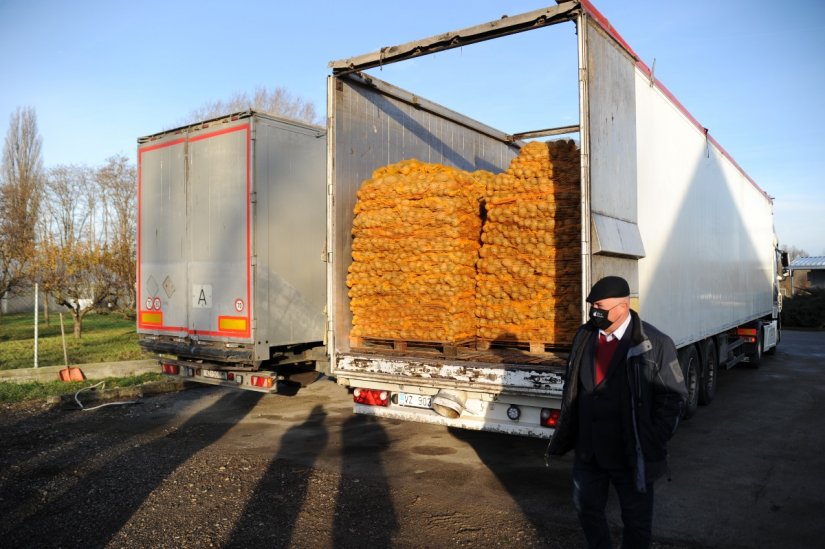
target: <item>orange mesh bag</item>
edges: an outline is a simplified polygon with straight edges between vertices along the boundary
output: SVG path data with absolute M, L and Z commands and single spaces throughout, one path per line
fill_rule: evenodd
M 578 149 L 573 141 L 555 141 L 546 143 L 532 142 L 525 145 L 506 171 L 492 179 L 486 179 L 486 218 L 481 236 L 482 244 L 479 254 L 476 294 L 476 315 L 478 319 L 477 337 L 492 340 L 511 340 L 568 344 L 580 322 L 579 302 L 581 294 L 580 221 L 580 174 Z
M 485 192 L 486 182 L 495 176 L 485 172 L 472 174 L 450 167 L 411 159 L 376 169 L 370 178 L 362 183 L 354 210 L 352 259 L 347 278 L 353 322 L 352 336 L 368 338 L 434 341 L 453 343 L 474 337 L 476 332 L 475 304 L 476 272 L 481 228 L 480 201 Z

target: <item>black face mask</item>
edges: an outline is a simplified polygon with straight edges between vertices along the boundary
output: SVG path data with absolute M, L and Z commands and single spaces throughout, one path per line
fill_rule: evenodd
M 603 309 L 598 309 L 592 306 L 590 307 L 589 315 L 590 323 L 600 330 L 605 330 L 611 326 L 614 323 L 608 319 L 609 312 L 612 308 L 607 310 Z

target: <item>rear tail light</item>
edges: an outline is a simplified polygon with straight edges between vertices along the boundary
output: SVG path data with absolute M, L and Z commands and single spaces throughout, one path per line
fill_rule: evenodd
M 171 375 L 179 375 L 179 366 L 174 364 L 162 363 L 162 370 L 164 374 Z
M 542 408 L 540 414 L 541 425 L 547 427 L 555 428 L 557 426 L 560 415 L 560 409 L 552 409 Z
M 252 376 L 250 380 L 251 385 L 256 387 L 267 388 L 272 388 L 274 381 L 273 377 L 257 376 Z
M 389 393 L 383 390 L 367 389 L 356 388 L 353 392 L 353 398 L 355 403 L 373 406 L 388 406 L 389 400 Z
M 736 329 L 736 334 L 740 337 L 747 343 L 752 344 L 757 342 L 757 328 L 740 328 L 742 327 Z

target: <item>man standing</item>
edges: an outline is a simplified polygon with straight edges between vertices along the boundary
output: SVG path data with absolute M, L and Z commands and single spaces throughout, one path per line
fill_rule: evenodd
M 548 455 L 562 455 L 575 448 L 573 472 L 573 499 L 589 548 L 610 548 L 611 540 L 605 512 L 611 482 L 619 497 L 623 526 L 622 548 L 649 547 L 651 537 L 653 506 L 653 482 L 667 471 L 666 444 L 676 430 L 687 394 L 683 377 L 672 339 L 641 319 L 629 306 L 629 284 L 622 277 L 608 276 L 596 282 L 586 300 L 591 304 L 588 322 L 580 328 L 574 338 L 567 367 L 566 381 L 558 425 L 548 448 Z

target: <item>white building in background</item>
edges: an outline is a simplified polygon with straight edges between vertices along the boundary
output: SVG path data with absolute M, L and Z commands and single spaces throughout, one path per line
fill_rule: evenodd
M 788 268 L 791 274 L 791 294 L 793 295 L 794 291 L 793 280 L 793 271 L 807 271 L 807 280 L 811 288 L 825 288 L 825 256 L 814 256 L 812 257 L 798 257 L 791 262 Z

